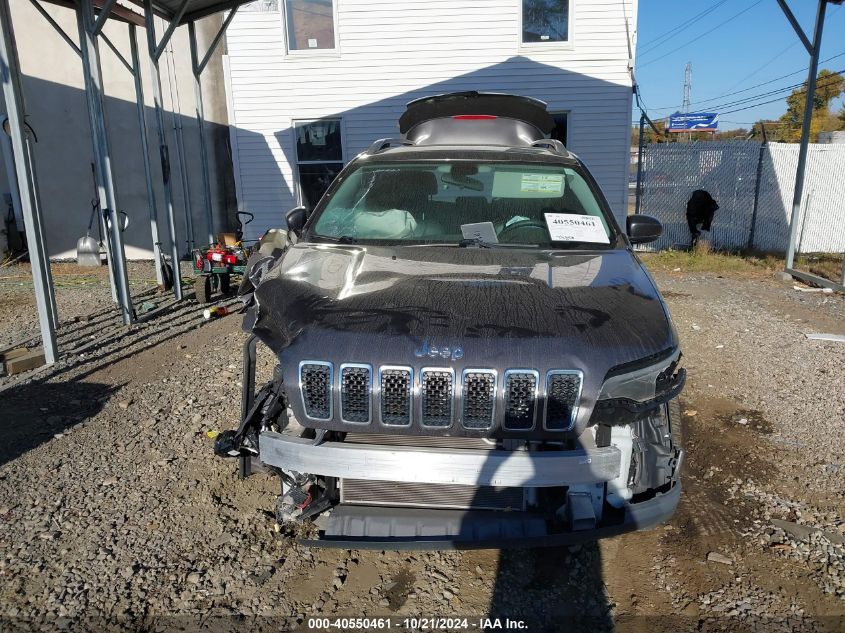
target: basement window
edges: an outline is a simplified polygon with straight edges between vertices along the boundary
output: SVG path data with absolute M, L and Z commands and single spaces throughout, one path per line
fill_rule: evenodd
M 552 42 L 570 42 L 570 0 L 521 0 L 522 6 L 522 44 L 532 44 Z
M 288 52 L 293 52 L 317 50 L 332 50 L 336 49 L 335 34 L 335 5 L 334 0 L 284 0 Z

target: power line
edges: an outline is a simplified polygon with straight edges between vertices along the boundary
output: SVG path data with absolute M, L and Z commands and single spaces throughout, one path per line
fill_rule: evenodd
M 640 54 L 644 54 L 664 44 L 701 18 L 712 12 L 728 0 L 720 0 L 710 7 L 660 35 L 643 44 L 641 48 Z
M 723 115 L 745 110 L 764 105 L 777 102 L 783 100 L 783 97 L 749 105 L 744 107 L 719 113 Z M 822 88 L 836 83 L 838 78 L 834 78 L 827 82 L 818 83 L 816 88 Z M 794 91 L 798 94 L 802 94 L 807 92 L 807 87 Z M 838 74 L 845 72 L 845 69 L 835 72 Z M 796 85 L 802 85 L 801 83 Z
M 711 102 L 715 100 L 749 91 L 756 88 L 776 82 L 796 74 L 807 72 L 808 68 L 806 67 L 775 78 L 737 91 L 726 93 L 710 98 L 691 102 L 695 105 Z M 838 54 L 834 55 L 819 62 L 820 64 L 828 62 L 841 57 L 845 56 L 845 51 Z M 656 111 L 663 111 L 677 108 L 679 106 L 671 106 L 655 108 Z
M 641 65 L 640 68 L 647 66 L 676 52 L 684 48 L 734 20 L 748 11 L 762 3 L 763 0 L 756 0 L 756 1 L 741 11 L 735 14 L 729 18 L 694 38 L 690 39 L 680 46 L 668 52 Z

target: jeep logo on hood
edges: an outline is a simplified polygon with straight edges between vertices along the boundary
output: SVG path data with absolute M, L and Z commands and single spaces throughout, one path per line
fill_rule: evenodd
M 435 346 L 431 345 L 429 340 L 425 339 L 422 344 L 414 353 L 417 358 L 422 358 L 426 357 L 448 359 L 455 361 L 464 357 L 464 349 L 460 346 Z

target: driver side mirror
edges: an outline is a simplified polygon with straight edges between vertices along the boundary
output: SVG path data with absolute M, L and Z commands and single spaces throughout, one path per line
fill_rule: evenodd
M 287 212 L 285 216 L 288 231 L 299 237 L 305 224 L 307 215 L 307 208 L 304 206 L 299 206 Z
M 639 214 L 636 214 L 626 217 L 626 232 L 632 245 L 652 242 L 658 239 L 663 233 L 663 228 L 661 222 L 655 218 L 651 216 Z

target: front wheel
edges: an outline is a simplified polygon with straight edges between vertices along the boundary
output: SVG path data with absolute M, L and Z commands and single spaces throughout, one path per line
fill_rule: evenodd
M 201 304 L 205 304 L 210 302 L 212 291 L 212 283 L 210 275 L 202 275 L 196 279 L 195 286 L 195 293 L 196 301 Z

